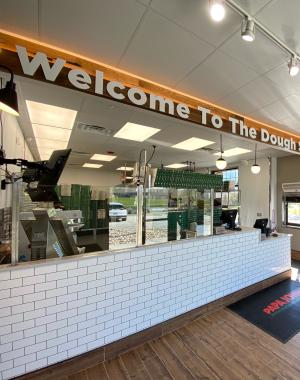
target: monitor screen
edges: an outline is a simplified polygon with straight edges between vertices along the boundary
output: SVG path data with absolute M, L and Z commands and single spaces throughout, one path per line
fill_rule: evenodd
M 222 222 L 222 223 L 227 224 L 232 230 L 235 226 L 235 222 L 238 210 L 236 209 L 229 209 L 225 210 L 222 210 L 222 213 L 220 218 Z
M 266 228 L 268 224 L 269 221 L 268 218 L 261 218 L 263 219 L 258 219 L 256 220 L 254 225 L 253 227 L 261 230 L 262 233 L 266 233 Z

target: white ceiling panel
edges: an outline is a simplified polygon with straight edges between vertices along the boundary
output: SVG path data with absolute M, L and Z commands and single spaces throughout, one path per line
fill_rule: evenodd
M 0 0 L 0 27 L 7 30 L 21 35 L 25 35 L 32 38 L 38 39 L 38 0 L 29 0 L 25 1 L 15 0 Z
M 249 83 L 240 89 L 225 97 L 218 102 L 219 104 L 229 108 L 238 113 L 243 113 L 246 115 L 248 115 L 257 109 L 260 109 L 267 105 L 272 103 L 284 96 L 281 91 L 280 87 L 267 78 L 263 77 L 260 77 L 255 80 Z
M 256 29 L 256 36 L 255 41 L 251 43 L 244 41 L 241 37 L 240 31 L 222 45 L 220 49 L 254 70 L 261 74 L 263 74 L 286 61 L 288 54 L 284 52 L 276 45 Z
M 267 73 L 266 76 L 270 79 L 280 87 L 282 91 L 286 96 L 292 94 L 296 93 L 300 93 L 300 75 L 299 75 L 292 77 L 289 74 L 288 66 L 288 62 L 284 62 L 283 64 Z
M 221 51 L 216 51 L 208 57 L 205 61 L 182 81 L 176 86 L 195 96 L 199 96 L 210 101 L 214 101 L 221 98 L 237 89 L 256 78 L 258 74 L 244 65 L 243 65 L 236 60 Z
M 154 9 L 159 13 L 172 20 L 186 29 L 192 32 L 203 40 L 216 46 L 218 46 L 226 39 L 238 29 L 240 28 L 241 17 L 227 7 L 226 10 L 226 17 L 222 22 L 217 23 L 212 20 L 209 14 L 209 1 L 189 0 L 153 0 L 150 7 Z
M 181 78 L 185 76 L 189 71 L 207 57 L 207 55 L 213 51 L 213 46 L 206 43 L 180 27 L 154 12 L 150 10 L 145 17 L 139 29 L 136 33 L 126 53 L 120 63 L 120 67 L 164 84 L 173 85 Z
M 107 1 L 91 0 L 84 2 L 80 0 L 40 0 L 40 38 L 44 41 L 67 49 L 110 64 L 116 64 L 121 56 L 136 28 L 145 10 L 145 6 L 133 0 L 111 0 Z
M 253 115 L 257 116 L 261 115 L 267 118 L 271 121 L 275 121 L 280 122 L 283 120 L 291 119 L 295 118 L 299 120 L 300 118 L 300 95 L 291 95 L 287 97 L 279 100 L 271 104 L 264 107 L 257 112 L 254 112 Z
M 260 12 L 258 13 L 257 18 L 268 28 L 280 39 L 286 43 L 290 48 L 300 51 L 300 27 L 299 23 L 300 7 L 300 0 L 277 0 L 273 1 Z
M 300 132 L 300 118 L 298 117 L 292 117 L 285 119 L 281 120 L 281 123 L 282 127 L 291 132 L 299 134 Z
M 253 16 L 258 12 L 271 3 L 272 3 L 273 0 L 236 0 L 236 3 L 239 4 L 239 5 Z

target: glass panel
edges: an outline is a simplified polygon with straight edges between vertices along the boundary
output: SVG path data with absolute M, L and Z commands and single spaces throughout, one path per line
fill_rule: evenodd
M 287 207 L 287 223 L 290 224 L 296 225 L 300 225 L 300 203 L 292 203 L 288 202 Z
M 11 259 L 12 227 L 12 186 L 11 184 L 7 186 L 6 191 L 0 191 L 0 264 L 11 264 Z M 5 180 L 5 172 L 0 171 L 0 181 Z
M 136 187 L 110 187 L 88 186 L 74 184 L 72 185 L 62 185 L 55 188 L 49 187 L 48 191 L 56 194 L 60 200 L 48 202 L 33 202 L 24 185 L 21 192 L 19 238 L 19 261 L 37 260 L 99 251 L 112 250 L 135 247 L 136 243 Z
M 212 234 L 212 224 L 213 212 L 211 206 L 211 194 L 209 189 L 202 192 L 193 189 L 185 189 L 155 188 L 148 189 L 146 200 L 146 223 L 145 244 L 152 244 L 197 237 L 198 236 L 204 236 Z

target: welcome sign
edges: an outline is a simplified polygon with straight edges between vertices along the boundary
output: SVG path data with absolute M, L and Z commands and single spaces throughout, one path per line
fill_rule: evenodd
M 68 59 L 59 56 L 59 50 L 56 57 L 50 56 L 40 49 L 33 52 L 28 43 L 11 45 L 11 35 L 10 40 L 10 47 L 0 55 L 0 63 L 5 64 L 13 70 L 15 74 L 55 84 L 113 100 L 157 112 L 180 119 L 249 139 L 267 144 L 296 153 L 300 153 L 300 137 L 271 127 L 242 116 L 233 114 L 223 109 L 200 100 L 188 96 L 166 88 L 149 81 L 132 79 L 129 74 L 120 75 L 117 69 L 110 69 L 108 76 L 106 70 L 101 70 L 93 62 L 85 61 L 86 70 L 81 63 L 79 68 L 76 63 L 76 55 L 72 64 Z M 133 81 L 138 82 L 138 86 L 127 85 Z M 128 83 L 116 80 L 120 77 Z M 188 101 L 177 101 L 178 98 Z

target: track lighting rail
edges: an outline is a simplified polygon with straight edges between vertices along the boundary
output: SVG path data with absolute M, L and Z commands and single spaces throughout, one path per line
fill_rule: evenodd
M 232 0 L 225 0 L 225 3 L 233 10 L 240 15 L 249 19 L 253 20 L 256 27 L 258 29 L 269 39 L 283 50 L 289 53 L 293 57 L 298 59 L 299 61 L 300 57 L 299 54 L 292 49 L 284 42 L 280 39 L 266 27 L 259 21 L 243 8 L 234 1 Z

